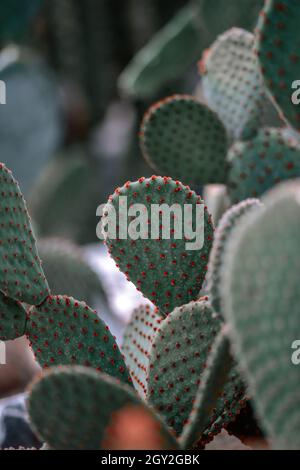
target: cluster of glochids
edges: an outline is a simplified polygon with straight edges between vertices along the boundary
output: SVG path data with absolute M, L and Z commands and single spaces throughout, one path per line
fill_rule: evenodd
M 105 323 L 85 304 L 65 296 L 52 296 L 42 271 L 25 204 L 16 182 L 5 167 L 1 167 L 0 281 L 1 291 L 1 339 L 8 340 L 26 333 L 39 363 L 48 370 L 29 388 L 28 409 L 31 423 L 38 436 L 52 449 L 166 449 L 203 447 L 225 427 L 243 436 L 243 424 L 255 420 L 271 447 L 281 449 L 300 448 L 300 400 L 298 389 L 300 370 L 291 363 L 290 347 L 300 329 L 298 301 L 300 297 L 298 285 L 300 262 L 297 252 L 300 240 L 300 180 L 299 114 L 291 102 L 289 83 L 300 71 L 300 62 L 297 52 L 297 26 L 300 13 L 298 2 L 294 0 L 267 0 L 255 34 L 236 28 L 224 33 L 205 54 L 200 64 L 204 102 L 194 97 L 175 95 L 151 107 L 143 121 L 140 135 L 142 152 L 158 176 L 127 183 L 108 199 L 118 215 L 121 197 L 126 196 L 128 204 L 143 204 L 147 209 L 153 204 L 202 205 L 204 217 L 204 240 L 201 250 L 186 250 L 186 239 L 128 239 L 106 236 L 106 244 L 118 267 L 150 302 L 135 311 L 125 333 L 121 351 Z M 222 184 L 227 190 L 216 202 L 225 213 L 219 222 L 210 212 L 201 197 L 181 182 L 198 185 Z M 183 39 L 187 21 L 181 23 Z M 163 54 L 157 38 L 158 55 Z M 255 418 L 251 415 L 249 403 L 254 410 Z

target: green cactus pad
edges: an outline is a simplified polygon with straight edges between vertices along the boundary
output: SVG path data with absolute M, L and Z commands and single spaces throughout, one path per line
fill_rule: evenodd
M 2 261 L 0 273 L 0 288 L 4 294 L 19 301 L 34 305 L 41 303 L 49 294 L 49 288 L 43 272 L 38 254 L 29 216 L 27 211 L 26 204 L 19 187 L 10 170 L 7 169 L 4 164 L 0 164 L 0 190 L 1 194 L 0 209 L 0 256 Z
M 212 351 L 208 358 L 208 362 L 195 398 L 192 410 L 190 414 L 189 419 L 180 437 L 180 442 L 184 448 L 190 448 L 196 445 L 203 447 L 221 430 L 223 424 L 222 419 L 226 420 L 226 415 L 219 417 L 214 424 L 213 428 L 207 434 L 207 426 L 209 422 L 209 417 L 217 413 L 220 397 L 224 398 L 223 392 L 226 385 L 229 380 L 230 374 L 234 366 L 234 362 L 230 352 L 230 348 L 228 340 L 225 334 L 221 331 L 213 343 Z
M 162 319 L 157 310 L 155 310 L 148 305 L 143 305 L 133 311 L 131 320 L 126 329 L 124 335 L 122 350 L 124 354 L 126 364 L 130 373 L 133 383 L 140 396 L 145 399 L 147 388 L 147 384 L 146 380 L 147 376 L 147 371 L 149 360 L 149 355 L 154 337 L 159 329 Z
M 148 390 L 147 394 L 150 404 L 165 418 L 167 425 L 175 431 L 176 435 L 180 435 L 189 418 L 197 392 L 207 365 L 209 354 L 215 339 L 221 328 L 222 322 L 221 317 L 214 313 L 209 304 L 204 301 L 194 302 L 174 310 L 162 324 L 160 329 L 155 337 L 149 360 Z M 243 396 L 243 390 L 237 372 L 233 370 L 228 383 L 224 389 L 224 396 L 218 401 L 217 412 L 207 417 L 205 432 L 207 436 L 213 435 L 214 430 L 220 431 L 223 425 L 234 417 L 235 412 L 239 409 Z
M 121 218 L 121 225 L 112 239 L 109 232 L 105 234 L 107 247 L 120 270 L 124 272 L 128 279 L 134 283 L 138 289 L 156 305 L 165 316 L 175 308 L 197 298 L 205 277 L 209 253 L 212 245 L 213 233 L 211 218 L 200 197 L 183 184 L 168 177 L 161 177 L 153 176 L 149 179 L 141 178 L 135 183 L 128 182 L 122 188 L 118 188 L 110 198 L 102 220 L 104 229 L 107 222 L 111 220 L 110 214 L 112 209 L 115 210 L 117 221 Z M 170 224 L 171 228 L 168 232 L 170 239 L 163 239 L 160 225 L 156 225 L 155 218 L 152 217 L 151 229 L 148 224 L 154 204 L 158 205 L 165 204 L 170 209 L 175 203 L 179 209 L 186 205 L 193 224 L 198 221 L 198 227 L 196 231 L 204 234 L 204 243 L 202 248 L 198 247 L 193 249 L 185 243 L 192 241 L 190 236 L 188 240 L 184 238 L 175 239 L 176 234 L 171 232 L 177 226 L 181 225 L 179 219 L 173 219 Z M 127 233 L 127 239 L 121 239 L 120 227 L 126 227 L 126 219 L 128 219 L 124 202 L 127 202 L 128 209 L 133 204 L 143 204 L 143 219 L 140 224 L 147 227 L 138 227 L 137 232 L 141 228 L 141 235 L 150 238 L 135 240 Z M 160 233 L 157 239 L 155 233 L 151 239 L 151 233 L 156 227 Z M 182 216 L 182 221 L 188 223 L 186 216 Z M 131 220 L 127 231 L 131 231 Z M 199 213 L 199 217 L 196 217 L 196 209 Z M 178 220 L 178 224 L 173 224 L 174 220 Z M 144 211 L 147 207 L 148 216 Z M 126 197 L 124 201 L 119 198 Z
M 199 23 L 199 17 L 196 8 L 188 4 L 185 8 L 181 9 L 171 21 L 138 53 L 122 73 L 119 79 L 119 87 L 123 93 L 143 98 L 151 96 L 157 92 L 165 83 L 179 75 L 195 60 L 197 60 L 197 55 L 201 53 L 200 36 L 201 27 Z
M 262 129 L 253 140 L 244 143 L 238 142 L 229 151 L 228 158 L 231 164 L 231 169 L 229 173 L 229 180 L 228 184 L 230 197 L 233 203 L 249 198 L 255 198 L 259 197 L 278 183 L 282 181 L 300 176 L 300 143 L 281 129 L 271 128 L 267 129 Z
M 0 340 L 2 341 L 13 340 L 25 334 L 26 318 L 26 311 L 20 303 L 5 296 L 0 292 Z
M 80 247 L 66 240 L 58 239 L 45 239 L 38 242 L 38 248 L 44 272 L 52 292 L 56 294 L 71 296 L 77 299 L 83 300 L 89 305 L 93 306 L 100 302 L 107 314 L 109 310 L 107 298 L 100 279 L 96 272 L 91 268 L 84 258 L 83 253 Z
M 231 139 L 236 140 L 248 139 L 254 136 L 263 123 L 264 111 L 267 100 L 257 58 L 253 50 L 254 42 L 254 35 L 242 29 L 233 28 L 219 37 L 208 51 L 206 51 L 200 66 L 200 70 L 203 76 L 202 81 L 203 91 L 205 99 L 210 108 L 216 112 L 224 124 Z
M 186 182 L 199 184 L 224 183 L 227 178 L 228 167 L 226 156 L 228 146 L 225 128 L 215 113 L 191 96 L 183 95 L 174 95 L 152 106 L 146 114 L 141 127 L 140 140 L 144 157 L 151 167 L 161 175 L 167 174 Z
M 26 333 L 37 360 L 44 368 L 56 365 L 71 365 L 75 364 L 89 366 L 113 376 L 124 382 L 131 383 L 130 376 L 116 342 L 105 323 L 98 317 L 96 312 L 89 308 L 86 304 L 65 296 L 49 296 L 40 307 L 30 307 L 26 329 Z
M 207 280 L 207 288 L 209 293 L 210 301 L 215 311 L 222 314 L 222 311 L 220 299 L 220 271 L 223 266 L 225 248 L 241 218 L 256 208 L 261 207 L 259 200 L 255 199 L 247 199 L 229 209 L 223 216 L 218 225 L 215 233 L 215 237 L 209 260 Z
M 266 84 L 271 95 L 281 110 L 285 119 L 300 132 L 300 115 L 299 106 L 294 104 L 291 99 L 293 92 L 292 85 L 294 81 L 299 79 L 300 75 L 300 54 L 299 25 L 300 17 L 299 2 L 296 0 L 267 0 L 259 21 L 257 31 L 257 43 L 256 45 L 261 68 Z
M 299 310 L 300 306 L 299 278 L 300 270 L 299 246 L 300 240 L 300 184 L 298 180 L 281 184 L 263 198 L 264 208 L 251 214 L 234 234 L 226 250 L 222 274 L 221 293 L 225 316 L 232 326 L 232 342 L 241 367 L 245 370 L 247 381 L 253 401 L 266 433 L 276 449 L 300 449 L 300 397 L 299 392 L 300 368 L 292 362 L 293 352 L 298 353 L 292 349 L 293 342 L 299 338 L 300 324 Z
M 76 366 L 50 369 L 39 381 L 33 383 L 27 403 L 30 419 L 33 427 L 38 436 L 49 444 L 51 448 L 66 450 L 92 450 L 107 449 L 106 442 L 112 440 L 110 428 L 118 412 L 127 408 L 130 416 L 130 409 L 141 406 L 154 422 L 156 430 L 160 438 L 161 449 L 175 449 L 177 445 L 175 440 L 159 420 L 136 396 L 129 387 L 120 384 L 110 377 L 87 368 Z

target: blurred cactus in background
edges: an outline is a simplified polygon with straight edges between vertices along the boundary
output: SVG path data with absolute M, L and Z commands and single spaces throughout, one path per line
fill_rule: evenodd
M 298 0 L 192 0 L 188 1 L 106 0 L 46 0 L 42 2 L 3 2 L 0 26 L 0 77 L 7 85 L 7 105 L 0 105 L 0 275 L 0 339 L 13 347 L 19 340 L 30 359 L 25 375 L 15 374 L 8 389 L 0 373 L 0 394 L 22 390 L 39 369 L 44 369 L 28 389 L 27 406 L 30 426 L 43 449 L 138 449 L 173 450 L 246 447 L 225 433 L 233 434 L 251 448 L 300 449 L 299 383 L 300 369 L 292 360 L 293 346 L 300 334 L 299 307 L 299 205 L 300 183 L 299 110 L 291 100 L 293 80 L 300 79 L 298 25 L 300 6 Z M 176 215 L 170 222 L 171 241 L 160 236 L 149 237 L 149 219 L 143 237 L 129 238 L 103 231 L 104 246 L 96 239 L 97 207 L 106 202 L 101 221 L 108 222 L 111 207 L 119 217 L 123 196 L 130 206 L 142 204 L 146 212 L 155 204 L 182 209 L 189 204 L 193 209 L 189 226 L 196 226 L 198 211 L 202 210 L 203 246 L 188 250 L 189 236 L 176 237 Z M 108 256 L 145 301 L 135 307 L 127 326 L 119 324 L 117 335 L 105 276 L 101 277 L 97 267 L 102 252 L 106 269 L 110 269 Z M 86 252 L 97 242 L 92 264 Z

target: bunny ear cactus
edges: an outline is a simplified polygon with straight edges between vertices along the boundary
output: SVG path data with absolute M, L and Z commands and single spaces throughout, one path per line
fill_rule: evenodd
M 65 296 L 49 296 L 43 304 L 29 309 L 26 329 L 26 333 L 38 361 L 44 367 L 74 364 L 89 366 L 118 378 L 126 383 L 132 382 L 119 349 L 109 329 L 93 310 L 84 303 Z
M 126 329 L 124 335 L 122 350 L 124 354 L 126 364 L 130 373 L 134 386 L 142 398 L 146 398 L 147 384 L 147 372 L 149 361 L 149 356 L 153 340 L 160 327 L 162 320 L 162 318 L 157 310 L 152 308 L 148 305 L 142 305 L 133 312 L 131 320 Z
M 32 385 L 28 401 L 28 410 L 32 425 L 40 438 L 46 441 L 50 447 L 57 450 L 108 449 L 114 444 L 113 438 L 114 422 L 122 410 L 139 408 L 148 416 L 147 425 L 151 424 L 157 434 L 156 449 L 176 449 L 177 445 L 175 440 L 165 427 L 158 417 L 137 398 L 129 387 L 119 384 L 116 380 L 88 368 L 77 366 L 69 367 L 52 368 Z
M 1 191 L 0 212 L 1 216 L 0 231 L 0 255 L 2 262 L 0 273 L 0 288 L 5 295 L 18 301 L 27 303 L 33 305 L 39 305 L 49 294 L 49 288 L 43 272 L 38 254 L 29 216 L 25 201 L 18 185 L 11 172 L 6 168 L 4 164 L 0 164 L 0 183 Z
M 299 34 L 299 23 L 300 17 L 299 4 L 297 0 L 266 0 L 265 6 L 260 17 L 257 29 L 257 40 L 256 47 L 259 59 L 261 70 L 267 87 L 272 97 L 282 112 L 284 118 L 300 132 L 300 115 L 299 108 L 292 102 L 293 82 L 299 78 L 300 74 L 300 58 L 299 51 L 300 47 Z
M 152 106 L 146 114 L 141 127 L 140 137 L 141 147 L 146 160 L 152 168 L 161 174 L 170 174 L 174 177 L 184 181 L 202 184 L 225 182 L 227 178 L 228 166 L 226 159 L 227 147 L 227 138 L 225 128 L 215 113 L 191 96 L 181 95 L 174 95 Z
M 299 309 L 300 299 L 298 282 L 300 270 L 298 251 L 300 240 L 300 232 L 299 228 L 300 212 L 299 200 L 300 188 L 299 180 L 295 180 L 278 186 L 265 196 L 263 200 L 265 206 L 262 210 L 253 212 L 234 233 L 231 240 L 227 245 L 221 277 L 221 292 L 224 315 L 232 326 L 231 340 L 239 362 L 245 373 L 256 408 L 268 437 L 275 449 L 300 449 L 300 399 L 299 394 L 300 368 L 293 364 L 292 359 L 293 346 L 300 329 Z
M 169 427 L 179 436 L 189 421 L 195 398 L 203 376 L 214 341 L 222 326 L 222 320 L 212 309 L 206 301 L 191 302 L 191 303 L 182 307 L 176 308 L 164 321 L 154 340 L 149 361 L 148 378 L 148 400 L 165 419 Z M 232 420 L 237 412 L 244 406 L 244 388 L 236 371 L 232 369 L 228 382 L 217 404 L 217 411 L 206 415 L 206 427 L 201 430 L 202 440 L 211 439 L 224 425 Z
M 147 179 L 142 178 L 133 183 L 128 182 L 122 188 L 118 188 L 110 198 L 103 213 L 102 222 L 106 244 L 110 253 L 120 270 L 124 272 L 128 280 L 132 281 L 140 291 L 158 307 L 163 315 L 168 315 L 174 308 L 197 298 L 205 277 L 209 253 L 212 245 L 213 237 L 213 228 L 210 216 L 200 196 L 196 195 L 189 187 L 168 177 L 161 177 L 153 176 Z M 204 235 L 203 246 L 198 249 L 189 249 L 190 239 L 196 235 L 186 234 L 184 219 L 190 220 L 189 228 L 200 222 Z M 166 221 L 160 222 L 160 214 L 164 208 L 170 210 L 168 216 L 172 218 L 167 236 L 163 238 L 161 227 Z M 110 226 L 113 212 L 120 223 L 115 234 Z M 138 220 L 130 221 L 130 217 L 139 215 Z M 137 205 L 132 213 L 129 212 L 132 205 Z M 184 217 L 179 218 L 184 211 L 184 206 L 187 206 Z M 157 218 L 153 216 L 153 206 L 156 211 Z M 151 217 L 151 228 L 149 223 Z
M 271 128 L 261 129 L 254 139 L 246 142 L 237 142 L 229 151 L 228 158 L 231 165 L 228 180 L 228 185 L 229 195 L 233 203 L 252 197 L 257 198 L 277 184 L 282 181 L 300 176 L 300 141 L 282 129 Z
M 13 340 L 24 335 L 25 331 L 26 323 L 26 312 L 21 303 L 18 302 L 5 296 L 0 292 L 0 340 L 3 341 Z
M 260 73 L 258 61 L 253 49 L 254 45 L 254 35 L 244 30 L 237 28 L 233 28 L 217 38 L 211 48 L 206 51 L 200 64 L 200 71 L 203 76 L 202 81 L 203 93 L 208 106 L 217 113 L 224 124 L 231 139 L 236 140 L 248 139 L 254 136 L 263 123 L 264 117 L 264 112 L 267 102 L 263 80 Z
M 207 279 L 207 289 L 209 293 L 211 303 L 215 311 L 222 314 L 220 291 L 221 286 L 220 273 L 223 267 L 224 259 L 224 254 L 226 245 L 231 238 L 232 234 L 236 227 L 240 222 L 240 219 L 254 210 L 262 206 L 258 199 L 247 199 L 229 209 L 223 216 L 218 225 L 215 234 L 215 240 L 210 255 Z

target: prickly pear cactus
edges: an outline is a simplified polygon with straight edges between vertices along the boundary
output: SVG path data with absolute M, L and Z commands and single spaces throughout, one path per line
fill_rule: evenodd
M 237 142 L 229 151 L 228 158 L 231 165 L 228 181 L 228 188 L 231 201 L 235 203 L 248 198 L 256 198 L 261 196 L 268 190 L 280 182 L 289 179 L 295 178 L 300 176 L 300 147 L 299 140 L 288 134 L 282 129 L 271 128 L 261 129 L 254 139 L 247 142 Z
M 1 213 L 0 236 L 0 254 L 2 261 L 0 273 L 0 286 L 3 293 L 8 296 L 18 301 L 34 305 L 40 304 L 49 294 L 49 288 L 43 272 L 38 254 L 29 216 L 26 205 L 18 184 L 14 178 L 10 170 L 7 169 L 4 164 L 0 164 L 0 182 L 1 194 L 0 209 Z
M 29 309 L 26 329 L 26 333 L 37 360 L 44 368 L 56 365 L 70 365 L 75 364 L 93 367 L 98 370 L 109 374 L 126 383 L 131 383 L 131 379 L 118 346 L 105 323 L 98 317 L 96 312 L 83 303 L 66 296 L 49 296 L 43 304 Z
M 222 270 L 224 259 L 224 254 L 227 242 L 231 239 L 233 231 L 240 222 L 240 219 L 254 210 L 262 206 L 258 199 L 247 199 L 229 209 L 223 216 L 218 225 L 215 234 L 215 238 L 212 250 L 211 250 L 208 268 L 207 283 L 207 289 L 209 293 L 210 301 L 215 311 L 222 314 L 222 311 L 220 299 L 220 286 L 221 288 L 220 271 Z
M 227 138 L 225 128 L 214 112 L 191 96 L 181 95 L 174 95 L 152 106 L 146 114 L 141 127 L 140 140 L 144 157 L 151 167 L 161 175 L 167 174 L 189 183 L 207 184 L 216 182 L 221 183 L 225 182 L 227 178 L 228 166 L 226 159 L 227 147 Z
M 26 320 L 26 312 L 22 305 L 18 302 L 7 297 L 0 293 L 0 340 L 3 341 L 13 340 L 25 334 Z
M 196 299 L 203 283 L 206 272 L 209 253 L 212 245 L 213 233 L 211 218 L 201 198 L 183 184 L 168 177 L 161 177 L 153 176 L 147 179 L 142 178 L 135 182 L 128 182 L 122 188 L 118 188 L 110 198 L 104 211 L 102 220 L 106 243 L 109 252 L 114 259 L 120 270 L 124 272 L 128 280 L 132 281 L 141 292 L 152 301 L 164 315 L 170 313 L 175 307 Z M 186 244 L 191 235 L 179 238 L 170 236 L 170 229 L 166 238 L 161 235 L 160 222 L 156 223 L 153 216 L 150 231 L 148 223 L 152 214 L 145 212 L 145 208 L 150 210 L 153 204 L 159 205 L 166 204 L 169 208 L 176 205 L 181 212 L 185 204 L 189 206 L 189 215 L 192 224 L 197 222 L 203 225 L 197 229 L 204 235 L 203 245 L 191 250 Z M 143 204 L 140 215 L 139 224 L 130 227 L 126 204 L 129 209 L 132 204 Z M 118 233 L 111 232 L 109 222 L 113 208 L 119 223 Z M 182 230 L 184 216 L 181 221 L 173 217 L 173 221 L 170 225 L 171 231 Z M 134 230 L 141 231 L 142 238 L 137 238 Z M 196 216 L 197 206 L 201 213 Z M 129 237 L 128 231 L 134 236 Z
M 134 310 L 131 320 L 126 329 L 124 335 L 122 350 L 126 364 L 130 373 L 134 386 L 142 398 L 146 398 L 147 386 L 147 371 L 149 363 L 149 356 L 154 338 L 159 329 L 162 322 L 162 318 L 157 309 L 153 309 L 150 305 L 143 305 Z
M 299 199 L 300 189 L 299 180 L 282 184 L 273 190 L 263 198 L 264 208 L 251 214 L 234 233 L 230 242 L 227 246 L 221 278 L 221 291 L 224 314 L 233 328 L 231 338 L 238 359 L 245 373 L 256 408 L 266 432 L 275 449 L 299 449 L 300 443 L 300 406 L 298 389 L 300 378 L 300 368 L 292 362 L 293 344 L 300 329 L 299 310 L 300 301 L 298 283 L 300 264 L 297 248 L 299 244 L 299 228 L 300 212 Z
M 222 323 L 220 316 L 215 313 L 206 301 L 194 302 L 174 310 L 164 321 L 154 340 L 150 356 L 148 374 L 148 387 L 147 394 L 149 402 L 165 419 L 168 426 L 174 430 L 178 437 L 181 433 L 184 427 L 188 423 L 194 400 L 202 380 L 203 374 L 207 366 L 207 361 L 215 339 L 221 329 Z M 233 369 L 223 396 L 218 400 L 217 411 L 206 416 L 206 425 L 202 432 L 202 436 L 211 437 L 220 431 L 223 426 L 231 420 L 243 404 L 244 390 L 237 372 Z
M 254 52 L 254 35 L 244 30 L 237 28 L 233 28 L 219 37 L 211 47 L 206 51 L 200 64 L 200 71 L 203 77 L 202 81 L 203 93 L 208 106 L 217 113 L 224 124 L 231 139 L 236 140 L 248 139 L 254 136 L 263 123 L 265 106 L 267 101 L 262 77 L 260 73 L 257 57 Z
M 123 409 L 141 408 L 146 411 L 152 426 L 155 430 L 158 438 L 157 449 L 175 449 L 177 445 L 175 440 L 162 423 L 134 394 L 130 388 L 105 375 L 84 367 L 75 366 L 55 368 L 51 369 L 31 386 L 31 391 L 28 401 L 28 410 L 31 422 L 38 436 L 54 449 L 81 450 L 95 450 L 104 449 L 109 450 L 113 442 L 113 436 L 111 430 L 118 415 Z
M 271 96 L 279 107 L 285 119 L 300 132 L 300 116 L 299 107 L 292 102 L 293 82 L 299 78 L 300 74 L 300 54 L 299 56 L 300 42 L 298 32 L 298 28 L 300 16 L 299 4 L 297 0 L 266 0 L 264 9 L 260 17 L 257 29 L 257 42 L 256 47 L 262 73 Z

